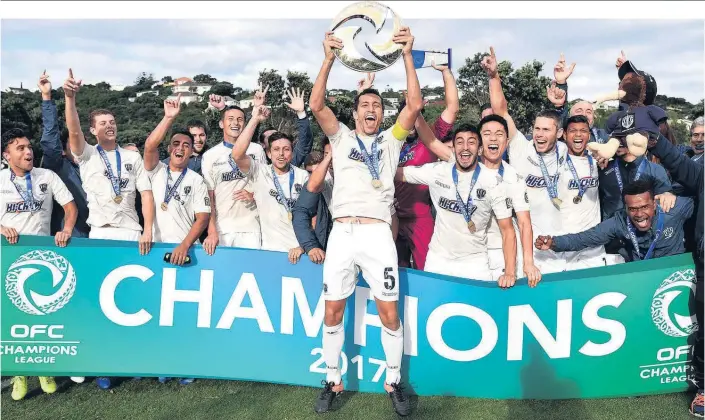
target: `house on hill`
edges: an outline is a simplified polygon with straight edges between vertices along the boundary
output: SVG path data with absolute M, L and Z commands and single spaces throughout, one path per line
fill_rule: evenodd
M 198 95 L 202 95 L 207 92 L 211 89 L 212 85 L 208 84 L 200 83 L 190 81 L 192 82 L 186 82 L 176 85 L 172 88 L 172 92 L 175 94 L 188 92 L 195 93 Z
M 174 93 L 166 98 L 173 101 L 178 99 L 179 93 L 181 96 L 180 103 L 184 104 L 188 104 L 192 102 L 201 102 L 203 98 L 195 93 L 191 92 L 180 92 L 178 93 Z
M 15 87 L 10 87 L 6 90 L 9 92 L 16 94 L 22 94 L 30 92 L 28 89 L 24 89 L 22 83 L 21 84 L 19 88 Z

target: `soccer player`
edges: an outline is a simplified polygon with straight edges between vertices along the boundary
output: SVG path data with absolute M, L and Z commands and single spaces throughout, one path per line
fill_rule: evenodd
M 577 251 L 606 244 L 612 239 L 619 238 L 626 240 L 627 261 L 638 261 L 685 253 L 683 224 L 692 215 L 694 208 L 693 199 L 678 196 L 675 206 L 667 213 L 660 208 L 655 199 L 654 184 L 648 177 L 631 183 L 624 188 L 625 209 L 620 211 L 611 218 L 581 233 L 556 236 L 540 235 L 535 242 L 536 248 L 544 250 L 552 249 L 558 252 Z
M 429 194 L 429 188 L 425 185 L 396 182 L 395 186 L 396 212 L 399 222 L 399 231 L 396 243 L 400 267 L 411 267 L 412 256 L 415 269 L 424 270 L 427 255 L 434 228 L 434 220 L 431 213 L 431 202 Z M 458 92 L 454 77 L 448 66 L 439 66 L 434 63 L 432 67 L 442 73 L 445 89 L 445 108 L 434 123 L 433 127 L 436 138 L 442 138 L 449 134 L 457 117 L 459 106 Z M 399 167 L 418 166 L 437 161 L 437 157 L 419 140 L 416 131 L 412 130 L 400 154 Z M 405 103 L 401 103 L 399 108 L 402 109 Z
M 559 196 L 564 197 L 560 214 L 562 218 L 563 233 L 571 234 L 585 231 L 599 224 L 601 220 L 599 196 L 599 170 L 595 161 L 586 147 L 591 138 L 589 119 L 581 114 L 567 118 L 564 129 L 565 141 L 568 148 L 566 163 L 562 168 L 558 184 Z M 567 264 L 566 270 L 573 270 L 603 266 L 607 264 L 607 257 L 603 244 L 576 252 L 566 252 L 564 256 Z
M 222 117 L 219 125 L 223 131 L 223 142 L 211 148 L 203 155 L 202 164 L 203 177 L 208 188 L 211 205 L 211 215 L 208 228 L 208 235 L 203 243 L 203 248 L 211 256 L 218 245 L 254 249 L 260 249 L 262 244 L 259 217 L 257 207 L 253 201 L 253 190 L 250 181 L 234 162 L 232 156 L 232 149 L 245 126 L 245 113 L 239 106 L 222 107 Z M 266 158 L 263 148 L 258 144 L 250 142 L 246 153 L 258 162 L 266 164 Z M 255 107 L 264 104 L 266 90 L 263 92 L 259 90 L 255 94 Z M 219 110 L 221 98 L 211 94 L 211 104 Z
M 277 132 L 269 136 L 267 155 L 273 163 L 269 165 L 256 161 L 246 154 L 257 125 L 269 117 L 269 110 L 261 105 L 253 110 L 252 117 L 232 149 L 232 157 L 239 170 L 248 176 L 252 183 L 254 194 L 258 207 L 262 229 L 262 249 L 271 251 L 288 252 L 289 260 L 292 264 L 297 263 L 304 251 L 298 244 L 292 224 L 293 217 L 292 210 L 303 186 L 310 176 L 307 172 L 291 164 L 293 141 L 284 133 Z
M 211 209 L 208 191 L 202 176 L 190 168 L 194 140 L 190 131 L 173 133 L 170 142 L 170 155 L 168 164 L 159 161 L 159 146 L 180 111 L 180 95 L 176 101 L 164 100 L 165 115 L 162 120 L 147 138 L 144 151 L 144 165 L 152 183 L 152 189 L 155 200 L 155 206 L 159 206 L 155 218 L 153 240 L 158 243 L 169 243 L 178 244 L 169 256 L 169 262 L 180 266 L 188 263 L 188 251 L 207 227 Z M 193 382 L 194 378 L 181 378 L 180 384 L 188 384 Z M 159 381 L 163 383 L 170 378 L 160 377 Z
M 487 233 L 493 214 L 497 219 L 501 233 L 506 271 L 498 280 L 500 287 L 512 287 L 516 280 L 516 240 L 512 219 L 512 202 L 506 193 L 505 184 L 493 173 L 477 161 L 482 151 L 482 141 L 476 129 L 468 125 L 461 125 L 454 131 L 454 149 L 452 154 L 438 155 L 443 162 L 430 163 L 419 167 L 403 167 L 396 176 L 405 182 L 428 185 L 433 203 L 437 210 L 434 231 L 427 258 L 426 271 L 459 277 L 488 281 L 492 281 L 487 250 Z M 434 142 L 441 142 L 434 138 Z
M 207 149 L 207 136 L 208 132 L 207 127 L 201 120 L 193 120 L 188 122 L 186 128 L 194 140 L 192 153 L 188 160 L 188 168 L 201 175 L 201 166 L 203 155 Z M 162 162 L 168 166 L 169 164 L 171 153 L 170 148 L 168 151 L 170 156 L 163 160 Z
M 98 141 L 96 146 L 88 144 L 81 129 L 76 106 L 76 96 L 82 84 L 82 80 L 76 80 L 69 68 L 69 76 L 64 85 L 66 120 L 69 133 L 69 142 L 72 154 L 78 162 L 81 177 L 88 200 L 89 215 L 87 222 L 91 226 L 90 238 L 135 241 L 139 243 L 140 254 L 145 255 L 151 249 L 154 214 L 154 203 L 149 178 L 145 171 L 142 158 L 138 152 L 130 151 L 117 145 L 117 126 L 114 116 L 110 111 L 101 109 L 92 111 L 90 115 L 90 131 Z M 138 191 L 140 192 L 144 219 L 144 232 L 140 235 L 142 230 L 135 206 L 135 199 Z
M 88 209 L 86 194 L 83 188 L 78 165 L 72 155 L 68 147 L 68 137 L 63 137 L 60 132 L 56 105 L 52 99 L 52 87 L 49 75 L 44 72 L 40 77 L 38 85 L 42 96 L 42 110 L 43 130 L 40 145 L 42 152 L 42 167 L 56 173 L 71 193 L 77 206 L 78 216 L 72 233 L 72 237 L 88 238 L 90 229 L 87 223 Z M 51 217 L 51 232 L 55 233 L 63 230 L 62 222 L 65 216 L 62 208 L 54 208 Z
M 385 389 L 392 401 L 395 411 L 400 415 L 409 415 L 410 405 L 401 385 L 400 371 L 403 349 L 403 330 L 398 313 L 399 288 L 397 255 L 391 228 L 394 191 L 394 178 L 402 146 L 422 108 L 422 96 L 411 53 L 414 39 L 408 27 L 403 27 L 393 36 L 393 42 L 402 44 L 402 52 L 407 81 L 408 101 L 394 125 L 387 130 L 379 131 L 383 120 L 383 101 L 378 92 L 372 89 L 362 91 L 355 99 L 353 115 L 356 129 L 351 130 L 339 122 L 330 108 L 325 105 L 326 84 L 335 59 L 333 48 L 343 48 L 342 41 L 328 32 L 323 43 L 325 54 L 324 62 L 312 90 L 310 106 L 321 128 L 331 142 L 335 175 L 331 211 L 335 221 L 328 242 L 328 248 L 323 269 L 325 312 L 323 338 L 323 353 L 327 368 L 327 373 L 324 387 L 315 404 L 315 411 L 319 413 L 328 411 L 335 396 L 343 390 L 339 361 L 344 339 L 343 316 L 347 299 L 355 290 L 356 279 L 355 270 L 359 267 L 375 298 L 382 326 L 381 339 L 387 362 Z
M 2 206 L 0 213 L 0 231 L 10 244 L 17 244 L 20 235 L 30 235 L 49 236 L 53 201 L 56 200 L 63 208 L 65 216 L 62 230 L 56 233 L 55 242 L 58 247 L 65 247 L 70 239 L 77 217 L 77 209 L 71 194 L 59 177 L 53 171 L 33 167 L 33 150 L 27 137 L 21 129 L 10 129 L 2 135 L 2 155 L 10 166 L 0 171 Z M 22 400 L 27 392 L 27 376 L 17 376 L 12 379 L 13 386 L 12 395 L 13 400 Z M 45 393 L 54 393 L 57 386 L 53 377 L 39 376 L 40 386 Z

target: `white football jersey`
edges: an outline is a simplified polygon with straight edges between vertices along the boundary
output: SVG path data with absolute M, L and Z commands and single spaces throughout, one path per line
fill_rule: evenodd
M 230 159 L 232 152 L 232 145 L 222 142 L 204 153 L 202 160 L 202 175 L 209 191 L 214 191 L 215 196 L 216 222 L 217 231 L 220 235 L 235 233 L 260 233 L 260 225 L 257 207 L 255 203 L 233 199 L 234 192 L 244 189 L 249 192 L 253 192 L 249 177 L 240 170 L 231 166 Z M 266 164 L 266 159 L 263 148 L 259 144 L 250 143 L 246 153 L 258 162 Z
M 578 180 L 575 179 L 567 162 L 562 166 L 559 184 L 559 195 L 564 198 L 561 208 L 562 230 L 559 234 L 569 234 L 582 232 L 593 227 L 601 222 L 601 211 L 599 197 L 599 179 L 597 163 L 593 158 L 591 166 L 588 157 L 568 156 L 577 171 Z M 579 204 L 574 202 L 575 197 L 579 195 L 579 183 L 586 189 Z
M 416 167 L 403 167 L 403 173 L 407 183 L 428 185 L 432 201 L 437 210 L 433 236 L 429 246 L 429 250 L 448 259 L 455 259 L 487 253 L 487 232 L 493 213 L 499 220 L 512 216 L 512 204 L 506 193 L 504 183 L 498 183 L 497 176 L 481 164 L 472 172 L 467 173 L 458 171 L 458 191 L 462 199 L 466 201 L 470 192 L 470 186 L 474 173 L 479 169 L 480 173 L 472 192 L 471 220 L 475 225 L 475 233 L 470 232 L 461 210 L 461 205 L 458 201 L 452 175 L 453 162 L 435 162 Z M 470 273 L 473 268 L 468 267 Z
M 30 171 L 31 195 L 31 201 L 25 201 L 25 198 L 29 198 L 27 177 L 14 177 L 13 183 L 11 170 L 7 168 L 0 171 L 0 180 L 2 187 L 2 211 L 0 215 L 0 222 L 2 226 L 13 228 L 21 235 L 31 235 L 50 236 L 50 224 L 54 198 L 62 207 L 75 199 L 58 176 L 53 171 L 40 168 L 34 168 Z
M 184 177 L 167 203 L 167 211 L 161 208 L 166 196 L 167 184 L 172 188 L 183 173 L 169 170 L 166 164 L 159 162 L 155 168 L 148 173 L 151 181 L 155 204 L 155 215 L 153 231 L 153 242 L 170 243 L 181 243 L 188 234 L 195 220 L 197 213 L 211 213 L 210 202 L 207 188 L 203 179 L 199 174 L 192 170 L 188 169 Z
M 562 231 L 560 210 L 555 207 L 548 192 L 547 185 L 540 166 L 539 156 L 534 147 L 533 141 L 527 140 L 518 130 L 516 136 L 512 139 L 509 149 L 509 161 L 519 175 L 523 176 L 529 200 L 534 239 L 539 235 L 555 235 Z M 567 147 L 563 142 L 556 141 L 556 149 L 548 153 L 541 155 L 549 176 L 553 183 L 560 182 L 560 178 L 563 174 L 561 168 L 565 163 Z M 564 206 L 567 200 L 572 200 L 572 196 L 568 197 L 562 195 L 559 187 L 558 196 L 562 201 Z
M 119 204 L 114 201 L 116 195 L 109 177 L 107 167 L 98 151 L 96 146 L 85 143 L 83 153 L 79 156 L 74 153 L 79 165 L 79 170 L 83 187 L 87 196 L 89 214 L 86 222 L 91 226 L 101 227 L 112 226 L 141 232 L 142 228 L 139 223 L 135 202 L 138 192 L 151 190 L 151 184 L 144 168 L 143 160 L 140 153 L 118 147 L 111 151 L 104 151 L 110 164 L 113 176 L 117 178 L 118 169 L 117 164 L 117 153 L 119 152 L 121 161 L 120 190 L 122 200 Z
M 290 164 L 290 171 L 284 174 L 276 176 L 284 196 L 283 198 L 276 187 L 271 165 L 264 164 L 251 159 L 250 176 L 253 181 L 255 201 L 257 202 L 262 230 L 262 250 L 287 252 L 291 249 L 299 247 L 288 212 L 284 204 L 285 200 L 291 210 L 297 201 L 304 183 L 308 180 L 309 176 L 308 172 Z
M 517 173 L 515 169 L 506 162 L 502 162 L 503 172 L 503 176 L 499 176 L 499 169 L 487 169 L 488 172 L 493 174 L 500 178 L 504 184 L 508 197 L 511 201 L 514 212 L 530 211 L 529 199 L 523 177 Z M 496 217 L 493 216 L 489 227 L 487 231 L 487 243 L 488 249 L 502 249 L 502 238 Z M 513 222 L 518 245 L 520 245 L 520 236 L 518 226 L 515 219 Z M 520 248 L 517 247 L 518 253 Z
M 379 158 L 379 174 L 382 184 L 381 188 L 375 188 L 372 184 L 373 179 L 368 167 L 365 163 L 356 138 L 356 133 L 340 123 L 337 133 L 329 137 L 332 148 L 335 179 L 330 209 L 333 219 L 344 217 L 366 217 L 381 220 L 391 225 L 391 219 L 394 202 L 394 178 L 398 163 L 400 153 L 405 139 L 395 139 L 391 127 L 377 136 L 359 135 L 359 137 L 368 153 L 372 154 L 372 142 L 377 141 L 377 154 Z

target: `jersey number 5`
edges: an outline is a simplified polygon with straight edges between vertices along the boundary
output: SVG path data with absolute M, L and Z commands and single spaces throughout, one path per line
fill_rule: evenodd
M 394 276 L 390 275 L 390 272 L 394 271 L 393 270 L 393 268 L 389 267 L 388 267 L 384 269 L 384 278 L 388 281 L 385 281 L 384 286 L 387 290 L 393 290 L 395 286 L 396 282 L 396 280 Z

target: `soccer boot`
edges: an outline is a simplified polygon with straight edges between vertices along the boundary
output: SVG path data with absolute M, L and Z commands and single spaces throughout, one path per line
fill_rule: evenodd
M 324 388 L 319 395 L 315 403 L 315 407 L 314 409 L 316 413 L 324 413 L 329 411 L 332 405 L 333 401 L 338 394 L 343 391 L 342 380 L 340 384 L 336 385 L 332 382 L 326 382 L 325 380 L 321 382 Z
M 57 388 L 57 386 L 55 382 L 54 377 L 41 377 L 40 375 L 39 380 L 41 388 L 45 393 L 50 394 L 55 392 Z
M 12 378 L 11 382 L 13 385 L 13 389 L 11 395 L 12 399 L 16 401 L 24 398 L 27 393 L 27 380 L 26 376 L 16 376 Z
M 385 383 L 384 387 L 392 401 L 393 407 L 396 413 L 401 416 L 406 416 L 410 414 L 411 410 L 410 402 L 405 394 L 404 394 L 402 385 L 400 383 L 390 384 Z
M 83 383 L 85 381 L 85 377 L 70 377 L 71 380 L 76 383 Z

